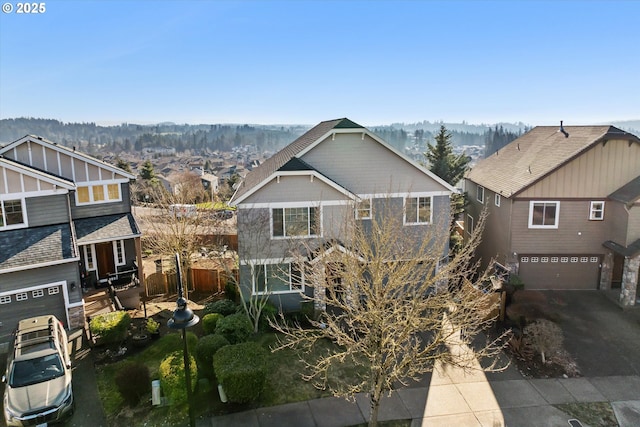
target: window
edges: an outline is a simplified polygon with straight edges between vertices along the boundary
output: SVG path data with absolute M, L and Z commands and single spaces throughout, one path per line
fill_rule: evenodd
M 559 260 L 559 258 L 557 257 L 551 257 L 551 262 L 553 263 L 557 263 Z
M 23 301 L 28 299 L 28 295 L 25 291 L 25 293 L 20 293 L 16 294 L 16 301 Z
M 571 257 L 570 260 L 571 263 L 577 263 L 578 261 L 578 257 Z
M 44 291 L 42 289 L 39 289 L 32 291 L 32 297 L 34 298 L 38 298 L 44 296 Z
M 431 219 L 432 209 L 431 211 L 432 200 L 430 196 L 426 197 L 411 197 L 405 199 L 405 224 L 427 224 L 431 223 Z
M 125 257 L 124 244 L 123 240 L 118 240 L 114 242 L 115 247 L 116 263 L 117 265 L 121 265 L 125 264 Z
M 590 203 L 590 209 L 589 220 L 603 220 L 604 218 L 604 206 L 605 202 L 601 201 L 593 201 L 591 202 Z
M 0 304 L 4 304 L 11 303 L 11 296 L 9 295 L 5 296 L 0 296 Z
M 495 196 L 495 206 L 500 207 L 501 203 L 501 195 L 496 193 Z
M 477 186 L 477 192 L 476 197 L 477 195 L 477 201 L 484 203 L 484 187 L 480 186 Z
M 560 202 L 554 201 L 552 202 L 530 201 L 529 220 L 529 228 L 558 228 L 558 224 L 559 208 Z
M 549 257 L 541 257 L 540 260 L 541 263 L 545 263 L 549 262 Z
M 297 208 L 276 208 L 272 210 L 272 236 L 277 237 L 308 237 L 318 235 L 318 207 L 299 207 Z
M 521 257 L 521 262 L 525 263 L 529 262 L 529 257 Z
M 465 226 L 467 234 L 471 235 L 473 233 L 474 229 L 474 219 L 471 215 L 467 214 L 467 220 Z
M 49 287 L 48 290 L 48 294 L 50 295 L 54 295 L 59 293 L 59 287 L 57 286 L 53 286 L 55 287 Z
M 112 183 L 110 184 L 98 184 L 87 186 L 79 186 L 76 190 L 76 202 L 78 205 L 92 203 L 102 203 L 116 201 L 121 201 L 120 185 L 116 183 Z
M 537 257 L 531 257 L 531 262 L 533 263 L 537 263 L 539 260 L 539 258 Z
M 591 257 L 590 260 L 591 263 L 598 263 L 599 261 L 599 257 Z
M 274 264 L 259 265 L 255 266 L 254 283 L 254 293 L 257 294 L 268 292 L 279 293 L 286 292 L 301 291 L 303 288 L 303 276 L 301 271 L 294 265 L 286 263 Z
M 91 271 L 95 270 L 93 253 L 93 249 L 92 245 L 87 245 L 83 247 L 85 259 L 85 267 L 87 271 Z
M 371 217 L 371 199 L 364 199 L 356 203 L 356 219 L 370 219 Z
M 21 225 L 25 223 L 24 219 L 22 199 L 15 199 L 13 200 L 0 200 L 0 227 L 7 227 L 12 226 Z
M 589 257 L 581 257 L 580 260 L 581 263 L 587 263 L 589 261 Z
M 567 263 L 569 260 L 569 258 L 567 257 L 561 257 L 560 260 L 561 263 Z

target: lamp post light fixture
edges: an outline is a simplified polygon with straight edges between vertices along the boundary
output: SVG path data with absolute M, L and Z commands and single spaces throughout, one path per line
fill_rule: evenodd
M 172 329 L 182 329 L 183 347 L 184 367 L 187 392 L 187 399 L 190 427 L 195 427 L 195 418 L 191 404 L 192 398 L 191 378 L 190 369 L 190 361 L 187 342 L 186 329 L 197 324 L 200 320 L 198 316 L 194 314 L 192 310 L 187 307 L 187 301 L 183 296 L 183 287 L 181 277 L 181 271 L 179 254 L 175 253 L 175 257 L 178 289 L 178 298 L 176 302 L 177 306 L 173 313 L 172 318 L 167 321 L 167 326 Z

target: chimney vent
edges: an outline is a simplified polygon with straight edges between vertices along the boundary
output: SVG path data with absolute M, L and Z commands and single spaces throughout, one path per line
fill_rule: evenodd
M 564 134 L 565 138 L 567 138 L 569 137 L 569 133 L 564 129 L 563 125 L 563 121 L 561 119 L 560 123 L 560 127 L 559 132 L 562 132 Z

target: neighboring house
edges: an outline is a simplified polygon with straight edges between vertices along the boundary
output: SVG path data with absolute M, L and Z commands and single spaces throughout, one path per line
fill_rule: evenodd
M 349 244 L 341 233 L 344 223 L 355 220 L 368 222 L 387 205 L 393 205 L 407 235 L 424 236 L 434 231 L 441 236 L 449 235 L 450 195 L 456 190 L 441 179 L 395 150 L 367 129 L 347 119 L 343 118 L 323 122 L 314 127 L 250 172 L 239 186 L 230 203 L 237 207 L 238 245 L 240 264 L 240 284 L 245 299 L 252 295 L 271 293 L 270 300 L 287 312 L 300 309 L 301 294 L 314 295 L 314 290 L 305 282 L 304 273 L 299 271 L 293 255 L 295 251 L 307 249 L 309 265 L 323 251 L 318 249 L 349 251 Z M 448 252 L 446 248 L 439 256 L 445 258 Z
M 140 231 L 131 213 L 129 190 L 129 182 L 134 176 L 116 167 L 76 151 L 39 137 L 26 136 L 0 149 L 0 345 L 6 345 L 20 318 L 51 314 L 62 320 L 67 328 L 84 327 L 85 318 L 82 288 L 112 280 L 129 280 L 140 264 Z
M 480 162 L 466 174 L 465 187 L 469 201 L 464 230 L 469 233 L 477 222 L 481 211 L 486 208 L 489 213 L 483 235 L 483 240 L 476 252 L 486 266 L 492 257 L 521 277 L 527 289 L 608 289 L 621 286 L 620 303 L 624 305 L 635 305 L 640 259 L 640 138 L 611 126 L 567 126 L 559 127 L 543 126 L 535 128 Z

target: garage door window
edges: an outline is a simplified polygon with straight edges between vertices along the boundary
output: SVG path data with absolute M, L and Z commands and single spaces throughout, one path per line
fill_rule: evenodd
M 32 294 L 33 298 L 38 298 L 44 296 L 44 291 L 42 289 L 39 289 L 32 291 Z
M 11 296 L 9 295 L 7 296 L 0 296 L 0 304 L 6 304 L 11 303 Z
M 20 294 L 16 294 L 16 301 L 23 301 L 28 299 L 28 294 L 26 293 L 18 293 Z

